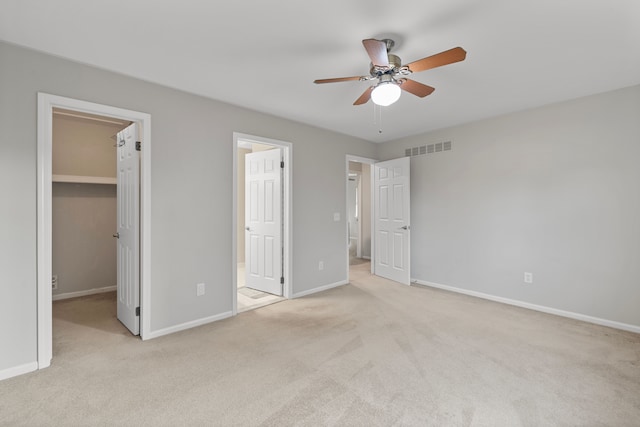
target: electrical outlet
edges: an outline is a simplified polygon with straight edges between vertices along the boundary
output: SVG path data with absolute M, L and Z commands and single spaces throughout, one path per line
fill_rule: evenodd
M 52 290 L 57 290 L 58 288 L 58 277 L 57 275 L 53 275 L 52 278 Z
M 324 268 L 324 263 L 323 261 L 319 261 L 318 266 L 318 270 L 323 270 Z
M 532 284 L 533 282 L 533 274 L 530 272 L 524 272 L 524 282 L 528 284 Z
M 201 296 L 205 294 L 205 283 L 198 283 L 196 286 L 196 294 L 197 296 Z

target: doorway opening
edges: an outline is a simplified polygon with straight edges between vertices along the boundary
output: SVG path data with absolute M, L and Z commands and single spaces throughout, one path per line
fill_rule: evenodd
M 374 242 L 372 236 L 373 229 L 372 218 L 373 209 L 372 198 L 372 166 L 376 160 L 356 156 L 346 155 L 346 192 L 347 196 L 346 205 L 346 220 L 347 266 L 347 278 L 351 277 L 355 271 L 367 271 L 373 274 L 372 263 Z
M 113 291 L 113 271 L 109 272 L 109 267 L 114 265 L 113 240 L 128 222 L 119 220 L 124 216 L 135 217 L 138 225 L 125 238 L 136 243 L 127 245 L 127 251 L 136 255 L 135 263 L 121 257 L 117 262 L 117 314 L 122 323 L 143 339 L 148 336 L 150 320 L 149 300 L 150 238 L 150 115 L 143 113 L 47 94 L 39 93 L 38 98 L 37 237 L 38 260 L 37 273 L 37 310 L 38 369 L 50 366 L 53 352 L 53 299 L 63 299 Z M 86 134 L 87 122 L 104 124 L 102 132 L 116 131 L 108 136 L 107 146 L 92 151 L 82 139 L 92 137 Z M 59 141 L 61 120 L 75 120 L 83 130 L 70 131 Z M 132 320 L 128 323 L 121 315 L 121 301 L 125 304 Z M 91 262 L 80 260 L 78 250 L 84 246 Z M 99 248 L 94 247 L 95 242 L 89 242 L 92 235 L 99 236 Z M 121 200 L 135 201 L 135 209 L 130 209 Z M 114 163 L 99 154 L 112 153 Z M 134 170 L 121 161 L 131 158 Z M 132 285 L 128 288 L 120 286 L 123 278 Z M 138 153 L 134 155 L 126 155 L 125 149 Z M 64 273 L 53 272 L 53 264 Z M 122 253 L 119 238 L 117 257 Z M 108 169 L 117 164 L 117 172 Z M 54 148 L 54 132 L 58 141 Z M 54 243 L 57 255 L 54 264 Z M 121 211 L 112 212 L 116 205 Z M 78 227 L 83 228 L 85 233 L 78 232 Z M 86 269 L 78 274 L 78 267 Z M 57 285 L 57 292 L 51 289 Z
M 118 226 L 118 194 L 116 146 L 122 131 L 132 125 L 132 121 L 54 108 L 52 126 L 52 265 L 53 335 L 54 343 L 60 332 L 55 327 L 62 319 L 70 320 L 78 326 L 73 330 L 79 333 L 80 327 L 107 323 L 110 319 L 121 332 L 125 330 L 113 319 L 117 317 L 118 248 L 114 237 Z
M 233 314 L 250 310 L 278 302 L 291 297 L 292 291 L 290 252 L 291 238 L 291 216 L 290 212 L 291 200 L 291 143 L 243 134 L 234 133 L 234 180 L 233 185 L 234 205 L 232 297 L 232 306 Z
M 410 286 L 410 158 L 406 157 L 379 162 L 374 160 L 350 155 L 346 155 L 346 215 L 348 219 L 346 227 L 347 261 L 347 278 L 365 267 L 372 274 L 387 278 Z M 357 263 L 369 256 L 369 265 L 362 267 Z

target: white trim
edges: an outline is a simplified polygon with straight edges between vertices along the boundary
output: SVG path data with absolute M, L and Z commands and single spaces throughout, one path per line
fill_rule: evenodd
M 187 322 L 177 325 L 155 331 L 149 332 L 146 339 L 150 339 L 160 337 L 192 328 L 228 318 L 234 314 L 230 311 L 228 311 L 217 315 L 207 317 L 200 319 Z
M 241 133 L 233 131 L 233 148 L 232 159 L 233 163 L 232 174 L 232 255 L 232 281 L 231 285 L 232 303 L 232 315 L 238 315 L 237 304 L 237 214 L 238 182 L 237 178 L 238 170 L 238 148 L 244 144 L 255 142 L 255 143 L 275 146 L 281 148 L 285 166 L 283 172 L 284 192 L 283 196 L 284 204 L 283 222 L 284 228 L 283 240 L 284 248 L 284 260 L 283 273 L 284 279 L 283 296 L 288 299 L 293 298 L 293 264 L 292 259 L 293 249 L 292 188 L 293 167 L 292 160 L 292 144 L 288 142 Z
M 343 281 L 341 281 L 325 285 L 308 290 L 296 293 L 293 296 L 293 298 L 298 298 L 313 294 L 331 289 L 337 287 L 345 285 L 349 283 L 348 279 Z
M 67 183 L 72 183 L 95 184 L 117 184 L 117 178 L 113 177 L 84 176 L 68 175 L 64 175 L 52 174 L 52 182 Z
M 38 362 L 33 361 L 29 363 L 2 370 L 0 370 L 0 381 L 27 373 L 34 371 L 38 369 Z
M 55 294 L 52 296 L 52 300 L 54 301 L 67 299 L 85 296 L 116 291 L 118 286 L 108 286 L 110 287 L 95 288 L 87 290 Z
M 363 259 L 371 260 L 371 257 L 369 256 L 362 256 Z
M 347 154 L 345 158 L 345 211 L 344 216 L 347 220 L 345 226 L 346 229 L 345 233 L 348 242 L 349 237 L 348 218 L 348 191 L 349 161 L 354 162 L 374 165 L 378 160 Z M 374 205 L 373 201 L 374 193 L 373 185 L 374 169 L 372 166 L 370 169 L 370 227 L 371 225 L 370 234 L 371 238 L 370 249 L 371 257 L 367 258 L 373 260 L 375 252 L 375 244 L 373 224 L 374 224 Z M 348 282 L 350 277 L 349 272 L 349 247 L 347 247 L 346 254 L 346 277 Z M 371 274 L 374 274 L 374 263 L 372 260 L 370 267 Z M 362 234 L 362 227 L 360 226 L 359 239 Z M 362 173 L 360 173 L 360 180 L 362 177 Z
M 141 314 L 140 336 L 143 340 L 149 338 L 151 313 L 150 303 L 151 281 L 151 264 L 150 243 L 151 217 L 150 213 L 151 199 L 151 116 L 145 113 L 38 92 L 37 135 L 37 356 L 38 370 L 50 366 L 52 355 L 52 312 L 51 308 L 52 298 L 51 288 L 52 262 L 52 135 L 53 109 L 56 108 L 111 117 L 140 123 L 141 158 Z
M 545 313 L 573 319 L 604 326 L 636 333 L 640 333 L 640 326 L 633 325 L 605 319 L 568 311 L 553 308 L 511 299 L 478 292 L 416 279 L 411 279 L 412 283 L 416 283 L 422 285 L 462 294 L 528 309 Z

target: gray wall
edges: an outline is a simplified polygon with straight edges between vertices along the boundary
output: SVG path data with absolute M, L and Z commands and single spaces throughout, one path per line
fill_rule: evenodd
M 344 222 L 333 222 L 333 212 L 345 212 L 344 165 L 346 153 L 373 158 L 376 147 L 368 142 L 178 91 L 6 44 L 0 43 L 0 186 L 3 199 L 0 227 L 0 266 L 3 296 L 0 300 L 0 370 L 36 361 L 36 95 L 38 91 L 150 113 L 152 117 L 151 327 L 153 331 L 231 311 L 232 183 L 232 136 L 234 131 L 287 141 L 293 143 L 293 273 L 294 293 L 345 280 L 347 254 L 344 242 Z M 207 294 L 196 298 L 195 286 L 199 281 L 207 283 Z M 326 263 L 323 271 L 317 271 L 320 258 Z
M 52 273 L 58 276 L 58 289 L 53 292 L 53 296 L 68 293 L 115 286 L 117 282 L 117 249 L 116 240 L 112 236 L 117 229 L 117 210 L 116 185 L 81 184 L 71 183 L 54 183 L 52 189 Z
M 380 159 L 404 156 L 404 148 L 451 140 L 453 151 L 411 158 L 412 278 L 640 326 L 640 115 L 640 85 L 629 88 L 508 115 L 383 144 L 378 152 Z M 534 284 L 523 284 L 524 271 L 533 273 Z

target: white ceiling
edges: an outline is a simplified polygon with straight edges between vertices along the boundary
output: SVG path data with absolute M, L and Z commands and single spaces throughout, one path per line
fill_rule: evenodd
M 3 0 L 0 4 L 0 39 L 49 53 L 237 105 L 378 142 L 640 83 L 640 0 L 327 0 L 314 2 L 295 0 L 254 1 L 166 0 Z M 314 79 L 366 75 L 370 62 L 360 40 L 390 36 L 397 42 L 393 52 L 406 63 L 461 45 L 468 52 L 466 61 L 412 75 L 415 80 L 435 87 L 437 91 L 422 100 L 405 92 L 396 104 L 382 109 L 382 134 L 378 131 L 372 102 L 358 107 L 351 105 L 368 86 L 367 81 L 314 85 Z

